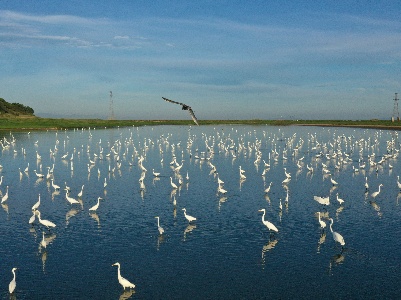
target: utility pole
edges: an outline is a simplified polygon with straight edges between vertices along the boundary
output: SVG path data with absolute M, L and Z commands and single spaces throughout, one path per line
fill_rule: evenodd
M 111 120 L 115 120 L 114 112 L 113 103 L 112 95 L 112 91 L 110 91 L 109 109 L 109 115 L 108 119 Z
M 398 93 L 395 93 L 394 104 L 392 120 L 393 123 L 396 120 L 398 123 L 400 120 L 398 105 Z

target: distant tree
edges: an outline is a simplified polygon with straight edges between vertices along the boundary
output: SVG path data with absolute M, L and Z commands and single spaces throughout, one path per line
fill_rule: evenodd
M 5 100 L 2 98 L 0 98 L 0 114 L 7 114 L 20 115 L 18 114 L 32 115 L 34 114 L 34 110 L 30 107 L 19 103 L 10 103 Z

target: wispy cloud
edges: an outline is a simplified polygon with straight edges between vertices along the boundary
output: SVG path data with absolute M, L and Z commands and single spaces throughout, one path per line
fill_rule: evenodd
M 114 36 L 114 39 L 119 40 L 126 40 L 130 39 L 130 37 L 126 35 L 122 36 L 116 35 L 118 36 Z
M 94 19 L 68 15 L 39 15 L 25 14 L 17 12 L 4 10 L 0 10 L 0 19 L 9 21 L 10 22 L 24 22 L 22 23 L 31 22 L 35 23 L 56 24 L 73 24 L 90 25 L 103 24 L 107 23 L 107 19 Z

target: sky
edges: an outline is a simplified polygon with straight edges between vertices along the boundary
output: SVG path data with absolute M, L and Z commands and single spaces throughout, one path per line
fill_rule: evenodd
M 177 105 L 163 101 L 162 96 L 192 106 L 198 119 L 390 119 L 393 114 L 395 92 L 401 94 L 401 1 L 266 1 L 201 1 L 142 1 L 76 0 L 64 1 L 46 0 L 40 1 L 0 0 L 0 98 L 32 107 L 36 115 L 41 117 L 96 118 L 106 119 L 110 117 L 110 91 L 112 91 L 113 110 L 115 119 L 190 119 L 190 115 Z

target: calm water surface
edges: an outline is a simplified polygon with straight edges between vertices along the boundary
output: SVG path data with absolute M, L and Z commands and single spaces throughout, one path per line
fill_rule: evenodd
M 0 209 L 0 296 L 9 299 L 8 285 L 12 278 L 11 268 L 17 267 L 15 299 L 294 299 L 311 298 L 354 299 L 401 298 L 401 254 L 399 189 L 396 182 L 401 169 L 398 153 L 400 147 L 397 132 L 341 128 L 242 126 L 203 126 L 199 127 L 160 126 L 154 127 L 14 133 L 3 133 L 0 157 L 2 181 L 0 188 L 4 196 L 9 185 L 9 196 Z M 36 220 L 33 225 L 28 224 L 32 207 L 37 201 L 40 193 L 42 218 L 54 222 L 57 226 L 49 231 Z M 122 275 L 136 285 L 136 289 L 124 291 L 118 282 L 115 262 L 120 262 Z M 344 249 L 333 241 L 328 218 L 334 218 L 333 229 L 345 238 Z M 266 209 L 266 219 L 275 224 L 280 232 L 270 235 L 262 220 L 261 208 Z M 53 182 L 62 188 L 58 193 L 45 176 L 54 163 Z M 67 184 L 71 189 L 70 197 L 80 200 L 79 205 L 67 202 L 64 189 Z M 313 196 L 330 197 L 330 204 L 324 209 Z M 182 208 L 198 219 L 191 224 L 185 219 Z M 320 210 L 327 229 L 320 229 L 317 214 Z M 159 235 L 155 216 L 159 216 L 165 234 Z M 218 177 L 224 182 L 225 195 L 218 193 Z M 88 209 L 97 203 L 98 196 L 103 198 L 95 214 Z M 49 243 L 45 249 L 41 244 L 43 231 Z M 285 171 L 291 174 L 291 181 L 284 186 Z M 379 189 L 379 184 L 384 184 L 376 199 L 370 195 Z M 245 171 L 246 180 L 240 180 L 240 168 Z M 44 179 L 37 178 L 34 169 L 45 175 Z M 341 206 L 336 199 L 336 193 L 345 201 Z M 273 186 L 267 195 L 264 191 L 271 182 Z M 179 189 L 172 189 L 170 176 Z M 369 184 L 369 191 L 364 190 L 366 177 Z M 153 169 L 161 174 L 157 179 L 152 173 Z M 326 172 L 338 183 L 335 187 Z M 83 197 L 77 197 L 83 184 Z M 179 172 L 173 169 L 182 164 Z M 143 184 L 138 181 L 144 175 Z M 283 208 L 279 208 L 280 198 Z

